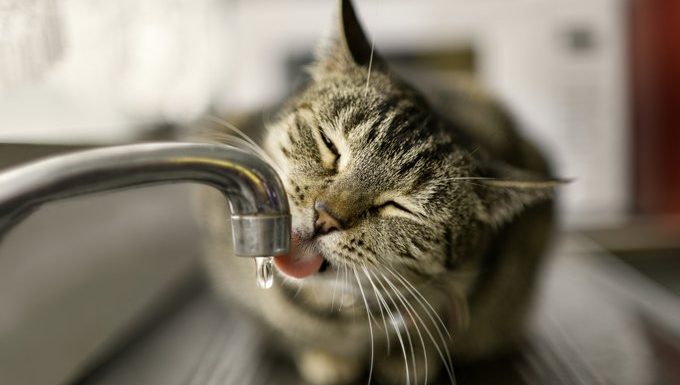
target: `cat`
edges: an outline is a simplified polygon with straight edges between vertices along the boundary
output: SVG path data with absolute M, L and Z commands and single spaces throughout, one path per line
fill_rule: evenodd
M 454 381 L 452 362 L 468 362 L 507 351 L 520 339 L 540 261 L 552 233 L 554 188 L 562 182 L 552 177 L 547 161 L 536 147 L 519 135 L 510 116 L 500 105 L 471 83 L 460 83 L 446 91 L 446 105 L 439 105 L 393 72 L 365 35 L 350 0 L 341 0 L 338 33 L 320 49 L 309 71 L 310 81 L 283 104 L 272 122 L 261 128 L 260 144 L 285 185 L 292 213 L 292 246 L 289 254 L 275 258 L 276 274 L 274 286 L 268 290 L 255 290 L 253 261 L 227 255 L 231 247 L 225 201 L 216 191 L 202 191 L 200 219 L 206 226 L 205 256 L 207 270 L 217 291 L 270 326 L 296 363 L 303 378 L 315 385 L 350 383 L 366 376 L 384 384 L 424 384 L 446 376 Z M 230 131 L 222 127 L 225 139 Z

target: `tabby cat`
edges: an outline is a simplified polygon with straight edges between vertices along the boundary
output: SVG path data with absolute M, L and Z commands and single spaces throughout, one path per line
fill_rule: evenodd
M 206 258 L 208 271 L 220 293 L 243 306 L 273 328 L 295 361 L 303 377 L 312 384 L 339 384 L 366 380 L 366 375 L 383 384 L 423 384 L 454 375 L 451 362 L 465 362 L 509 350 L 520 336 L 539 262 L 551 233 L 552 197 L 557 181 L 550 178 L 547 163 L 533 145 L 518 135 L 504 109 L 475 87 L 463 82 L 447 91 L 447 105 L 439 105 L 396 75 L 374 49 L 360 26 L 350 0 L 340 1 L 339 32 L 319 51 L 306 86 L 288 99 L 271 124 L 264 126 L 261 144 L 287 189 L 293 221 L 292 249 L 288 255 L 275 258 L 276 280 L 271 290 L 254 289 L 254 262 L 228 255 L 230 230 L 225 217 L 226 204 L 218 192 L 205 192 L 202 196 L 202 222 L 207 224 Z

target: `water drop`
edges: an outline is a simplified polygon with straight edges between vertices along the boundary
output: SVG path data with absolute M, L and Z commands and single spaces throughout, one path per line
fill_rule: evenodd
M 256 265 L 256 282 L 259 287 L 265 289 L 271 288 L 273 282 L 274 272 L 273 261 L 273 257 L 255 257 Z

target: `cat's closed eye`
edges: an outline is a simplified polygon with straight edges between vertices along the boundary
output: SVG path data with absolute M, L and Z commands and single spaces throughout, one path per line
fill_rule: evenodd
M 405 204 L 400 203 L 392 199 L 390 200 L 379 201 L 379 203 L 374 205 L 372 210 L 374 213 L 386 216 L 399 216 L 411 218 L 417 217 L 413 210 L 409 209 Z
M 390 207 L 392 207 L 403 211 L 407 213 L 414 214 L 412 212 L 400 204 L 394 201 L 388 201 L 384 203 L 377 207 L 379 209 L 384 209 Z
M 331 170 L 336 170 L 338 162 L 340 158 L 340 154 L 336 146 L 321 128 L 317 130 L 319 138 L 318 142 L 319 141 L 318 145 L 321 157 L 321 160 L 324 168 Z

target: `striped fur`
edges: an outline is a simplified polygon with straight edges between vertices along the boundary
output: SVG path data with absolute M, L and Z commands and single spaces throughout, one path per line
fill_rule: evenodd
M 203 215 L 210 236 L 206 244 L 208 270 L 219 290 L 263 319 L 296 357 L 301 370 L 309 381 L 319 384 L 353 382 L 371 363 L 384 383 L 423 383 L 434 379 L 441 368 L 452 377 L 448 351 L 458 360 L 472 360 L 505 350 L 519 335 L 538 264 L 550 234 L 552 191 L 557 182 L 548 178 L 548 167 L 538 151 L 518 134 L 507 114 L 492 99 L 467 85 L 453 84 L 447 91 L 454 101 L 443 107 L 392 73 L 384 59 L 365 50 L 370 46 L 348 1 L 341 1 L 340 33 L 319 55 L 306 88 L 290 98 L 265 131 L 262 145 L 279 172 L 289 195 L 295 232 L 328 261 L 328 270 L 300 281 L 280 276 L 272 290 L 243 289 L 253 284 L 253 266 L 247 261 L 223 256 L 229 245 L 227 224 L 223 221 L 224 202 L 214 193 L 206 192 L 202 199 Z M 314 237 L 314 203 L 323 200 L 344 225 L 342 230 Z

